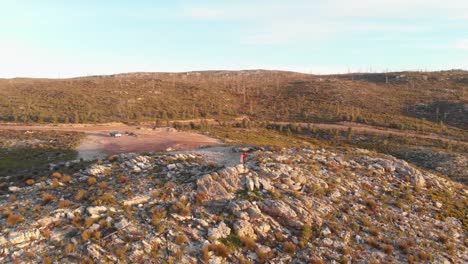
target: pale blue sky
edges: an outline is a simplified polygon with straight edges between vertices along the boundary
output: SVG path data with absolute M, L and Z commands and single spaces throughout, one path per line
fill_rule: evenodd
M 356 71 L 468 69 L 468 0 L 462 0 L 299 0 L 172 1 L 126 0 L 86 0 L 76 1 L 42 0 L 31 1 L 11 0 L 0 0 L 0 77 L 28 76 L 33 77 L 62 77 L 142 71 L 181 71 L 219 69 L 253 69 L 257 68 L 291 70 L 312 73 L 326 73 Z

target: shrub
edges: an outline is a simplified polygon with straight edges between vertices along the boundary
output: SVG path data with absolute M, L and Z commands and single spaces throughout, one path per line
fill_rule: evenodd
M 252 250 L 256 248 L 256 243 L 254 239 L 250 237 L 240 237 L 240 239 L 242 243 L 248 250 Z
M 285 240 L 285 237 L 282 232 L 278 231 L 275 233 L 275 237 L 277 241 L 281 242 Z
M 376 227 L 372 226 L 374 227 L 370 227 L 368 231 L 369 231 L 369 232 L 372 236 L 376 236 L 377 237 L 379 233 L 379 231 Z
M 65 248 L 65 252 L 66 254 L 70 254 L 74 252 L 76 250 L 77 246 L 75 244 L 71 243 L 69 244 L 67 244 Z
M 117 183 L 121 184 L 125 183 L 130 179 L 126 176 L 122 175 L 118 177 L 117 182 Z
M 190 208 L 188 204 L 186 205 L 180 202 L 175 202 L 171 207 L 171 212 L 173 212 L 179 214 L 183 216 L 188 216 L 190 213 Z
M 70 175 L 66 175 L 64 176 L 59 180 L 63 183 L 67 183 L 71 182 L 72 178 Z
M 306 224 L 305 226 L 304 224 L 301 235 L 300 242 L 301 247 L 305 247 L 305 246 L 312 236 L 312 226 L 310 224 Z
M 410 248 L 414 246 L 415 245 L 414 240 L 410 239 L 405 239 L 407 240 L 399 240 L 397 243 L 397 247 L 402 251 L 407 254 L 409 252 Z
M 209 246 L 209 250 L 213 252 L 216 256 L 219 256 L 224 258 L 228 257 L 229 253 L 227 247 L 223 244 L 210 244 Z
M 28 179 L 27 181 L 26 179 L 26 183 L 29 187 L 30 186 L 35 184 L 35 180 L 33 179 Z
M 79 201 L 86 195 L 87 191 L 81 189 L 81 190 L 78 191 L 75 196 L 75 200 L 78 201 Z
M 440 234 L 439 237 L 439 241 L 444 244 L 446 244 L 450 241 L 449 240 L 448 236 L 444 235 L 445 234 Z
M 61 208 L 66 208 L 70 205 L 70 201 L 66 200 L 60 200 L 58 204 L 58 207 Z
M 95 231 L 93 234 L 93 235 L 96 240 L 100 240 L 102 235 L 100 231 Z
M 201 252 L 202 258 L 204 263 L 208 263 L 210 259 L 209 252 L 209 246 L 204 246 L 206 247 L 203 247 Z
M 175 243 L 179 245 L 184 244 L 186 242 L 187 242 L 188 239 L 186 235 L 182 233 L 181 233 L 177 235 L 175 239 Z
M 127 247 L 122 247 L 124 248 L 119 248 L 115 250 L 115 253 L 120 260 L 125 260 L 125 255 L 128 249 Z
M 265 251 L 259 248 L 257 248 L 256 253 L 258 259 L 260 263 L 263 263 L 272 258 L 273 254 L 271 251 Z
M 386 253 L 389 254 L 393 254 L 394 252 L 394 247 L 392 245 L 386 244 L 382 244 L 384 245 L 381 245 L 382 250 Z
M 93 231 L 89 230 L 85 230 L 82 234 L 81 236 L 83 241 L 87 241 L 92 237 Z
M 52 264 L 53 263 L 53 259 L 50 257 L 44 257 L 42 260 L 43 264 Z
M 283 244 L 283 250 L 288 254 L 293 255 L 295 253 L 296 249 L 295 245 L 291 242 L 288 241 Z
M 206 193 L 202 192 L 197 192 L 197 194 L 195 196 L 195 201 L 196 205 L 202 205 L 203 203 L 207 198 L 207 197 Z
M 364 203 L 370 210 L 374 212 L 377 211 L 377 204 L 375 200 L 371 199 L 366 199 L 364 202 Z
M 155 198 L 159 197 L 160 193 L 158 190 L 154 190 L 151 195 L 153 197 L 151 198 Z
M 167 216 L 167 213 L 165 209 L 163 208 L 159 208 L 155 210 L 154 209 L 152 216 L 152 221 L 151 221 L 153 225 L 157 227 L 160 224 L 161 220 Z
M 46 203 L 52 202 L 56 200 L 56 197 L 54 195 L 47 193 L 43 193 L 42 196 L 43 201 Z
M 85 221 L 85 227 L 88 228 L 92 225 L 93 225 L 95 221 L 94 220 L 93 218 L 86 218 Z
M 87 181 L 87 182 L 89 185 L 93 185 L 97 183 L 97 179 L 94 177 L 89 177 Z
M 167 189 L 171 189 L 175 187 L 176 186 L 178 185 L 174 182 L 170 181 L 171 182 L 168 182 L 163 186 Z
M 104 204 L 114 204 L 116 202 L 115 197 L 110 193 L 108 192 L 99 197 L 99 201 Z
M 58 180 L 59 179 L 55 178 L 52 180 L 51 187 L 53 189 L 54 189 L 60 185 Z
M 23 220 L 23 217 L 21 215 L 10 213 L 12 214 L 9 214 L 6 221 L 7 225 L 13 226 L 14 225 L 15 225 Z
M 110 162 L 114 162 L 118 160 L 118 155 L 112 155 L 108 157 L 108 161 Z
M 431 254 L 426 252 L 423 250 L 422 250 L 418 252 L 418 256 L 421 261 L 427 261 L 432 260 L 432 256 Z
M 367 244 L 375 248 L 379 249 L 380 244 L 379 243 L 374 237 L 368 237 L 370 238 L 366 238 L 365 240 Z
M 106 189 L 107 188 L 109 184 L 106 182 L 101 182 L 97 185 L 102 189 Z

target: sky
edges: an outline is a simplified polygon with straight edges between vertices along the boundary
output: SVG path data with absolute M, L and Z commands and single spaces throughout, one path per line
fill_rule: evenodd
M 468 0 L 281 0 L 184 1 L 132 0 L 67 0 L 0 0 L 0 78 L 25 77 L 39 77 L 58 78 L 131 72 L 175 72 L 205 70 L 272 69 L 296 71 L 315 74 L 357 72 L 376 72 L 380 71 L 468 69 Z

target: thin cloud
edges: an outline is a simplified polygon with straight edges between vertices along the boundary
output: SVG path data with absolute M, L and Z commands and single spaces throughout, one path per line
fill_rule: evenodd
M 464 40 L 460 40 L 456 42 L 455 47 L 460 50 L 463 50 L 468 51 L 468 39 L 462 39 Z
M 290 43 L 297 43 L 305 41 L 315 41 L 342 34 L 369 33 L 381 34 L 386 33 L 399 33 L 403 39 L 407 34 L 413 33 L 430 32 L 434 28 L 422 22 L 427 20 L 448 21 L 456 17 L 465 17 L 468 12 L 468 1 L 460 0 L 447 0 L 443 2 L 435 0 L 382 0 L 378 1 L 372 0 L 346 0 L 292 1 L 285 5 L 283 1 L 269 1 L 258 0 L 254 1 L 238 1 L 227 4 L 211 4 L 207 6 L 186 6 L 183 13 L 191 19 L 221 22 L 225 21 L 241 23 L 246 26 L 243 30 L 239 40 L 241 44 L 262 45 L 280 45 Z

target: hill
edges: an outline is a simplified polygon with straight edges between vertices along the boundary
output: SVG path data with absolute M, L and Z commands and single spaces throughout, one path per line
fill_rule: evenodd
M 217 71 L 174 73 L 135 73 L 65 79 L 33 79 L 21 78 L 0 80 L 0 119 L 7 122 L 45 123 L 100 123 L 113 121 L 136 122 L 163 120 L 175 120 L 201 118 L 212 118 L 227 120 L 240 116 L 248 116 L 251 120 L 266 121 L 332 122 L 343 121 L 350 121 L 379 126 L 425 131 L 449 131 L 453 128 L 468 128 L 467 105 L 468 72 L 462 71 L 428 72 L 408 72 L 369 74 L 353 74 L 318 76 L 291 72 L 252 70 L 250 71 Z

